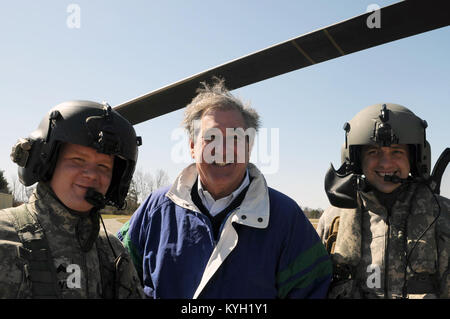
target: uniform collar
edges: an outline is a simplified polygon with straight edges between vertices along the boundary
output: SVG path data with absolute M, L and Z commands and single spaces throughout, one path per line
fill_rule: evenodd
M 46 230 L 50 229 L 77 235 L 82 243 L 84 243 L 94 230 L 98 234 L 99 224 L 97 220 L 94 224 L 89 214 L 85 215 L 81 215 L 74 212 L 61 203 L 61 202 L 48 184 L 40 182 L 29 199 L 28 203 L 30 210 L 34 212 L 39 221 Z
M 389 208 L 391 209 L 395 206 L 401 203 L 407 202 L 411 197 L 415 191 L 417 184 L 413 183 L 402 185 L 391 193 L 389 194 L 382 194 L 379 192 L 372 190 L 366 192 L 360 191 L 358 193 L 362 201 L 363 206 L 369 210 L 374 212 L 381 211 L 385 211 Z M 386 203 L 389 203 L 390 207 L 386 207 Z

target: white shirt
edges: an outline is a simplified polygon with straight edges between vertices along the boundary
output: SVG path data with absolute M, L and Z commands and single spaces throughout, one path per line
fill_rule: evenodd
M 246 174 L 243 181 L 239 187 L 229 195 L 225 197 L 221 198 L 216 201 L 207 190 L 204 189 L 199 176 L 198 177 L 198 193 L 201 200 L 206 209 L 208 209 L 209 213 L 213 216 L 217 215 L 219 213 L 224 209 L 241 193 L 243 189 L 249 185 L 250 181 L 249 177 L 248 170 L 246 170 Z

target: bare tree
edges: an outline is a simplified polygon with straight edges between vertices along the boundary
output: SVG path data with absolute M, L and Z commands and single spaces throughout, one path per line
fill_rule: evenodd
M 34 185 L 27 187 L 22 184 L 19 180 L 17 175 L 11 175 L 11 194 L 13 195 L 14 199 L 14 205 L 17 205 L 23 203 L 28 202 L 28 199 L 31 195 L 36 187 L 36 185 Z
M 126 200 L 126 208 L 124 212 L 123 213 L 127 214 L 131 214 L 138 208 L 139 204 L 138 200 L 138 196 L 136 188 L 136 184 L 134 180 L 135 179 L 133 179 L 130 184 Z
M 12 176 L 11 189 L 12 194 L 15 202 L 23 202 L 21 194 L 23 185 L 18 181 L 17 176 Z
M 155 181 L 154 183 L 153 177 L 150 173 L 146 172 L 144 173 L 139 169 L 134 173 L 133 180 L 136 193 L 137 201 L 141 204 L 145 199 L 154 189 Z
M 162 187 L 167 186 L 170 184 L 169 177 L 167 173 L 167 172 L 162 169 L 158 169 L 156 172 L 155 179 L 155 189 L 161 188 Z
M 126 208 L 121 211 L 111 208 L 110 211 L 115 214 L 132 214 L 139 206 L 146 199 L 150 193 L 158 188 L 169 185 L 169 178 L 167 173 L 162 169 L 158 169 L 154 178 L 152 174 L 147 172 L 143 172 L 141 169 L 137 169 L 134 174 L 129 188 L 126 200 Z

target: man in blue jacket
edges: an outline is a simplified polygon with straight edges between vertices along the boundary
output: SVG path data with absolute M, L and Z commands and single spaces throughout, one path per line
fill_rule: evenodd
M 146 295 L 152 298 L 325 298 L 331 278 L 332 267 L 328 255 L 315 230 L 293 199 L 267 186 L 264 176 L 249 160 L 253 137 L 259 127 L 259 117 L 255 110 L 244 105 L 227 91 L 222 81 L 218 81 L 212 86 L 206 85 L 186 108 L 184 124 L 189 133 L 191 154 L 195 162 L 183 170 L 170 188 L 163 188 L 152 193 L 117 234 L 130 253 L 143 283 Z

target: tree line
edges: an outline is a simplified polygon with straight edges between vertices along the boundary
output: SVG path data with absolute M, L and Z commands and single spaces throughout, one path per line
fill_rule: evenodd
M 114 207 L 108 206 L 104 209 L 103 213 L 123 215 L 131 215 L 147 197 L 151 192 L 159 188 L 170 185 L 170 181 L 167 172 L 162 169 L 158 169 L 154 175 L 148 172 L 144 172 L 139 169 L 134 172 L 126 200 L 126 205 L 124 209 L 120 210 Z M 0 193 L 5 193 L 13 195 L 13 205 L 17 206 L 25 202 L 27 202 L 33 191 L 35 186 L 26 187 L 20 183 L 16 175 L 10 186 L 4 175 L 4 171 L 0 169 Z M 307 218 L 312 219 L 319 219 L 323 212 L 323 209 L 319 208 L 314 209 L 309 207 L 302 207 L 302 209 Z
M 126 200 L 126 205 L 124 209 L 120 210 L 114 207 L 108 206 L 104 209 L 103 213 L 131 215 L 139 206 L 151 192 L 161 187 L 168 186 L 170 183 L 169 177 L 166 171 L 162 169 L 157 169 L 154 175 L 148 172 L 144 172 L 139 169 L 134 172 Z M 17 176 L 14 176 L 10 185 L 4 175 L 4 171 L 0 169 L 0 193 L 4 193 L 13 195 L 13 206 L 18 206 L 23 203 L 27 202 L 33 191 L 36 186 L 36 184 L 26 188 L 19 180 Z
M 4 171 L 2 170 L 0 170 L 0 193 L 12 194 L 12 192 L 9 186 L 8 182 L 4 176 Z
M 315 209 L 307 207 L 302 207 L 302 209 L 305 215 L 308 219 L 319 219 L 324 211 L 323 209 L 319 208 Z

